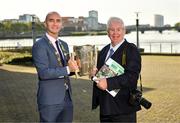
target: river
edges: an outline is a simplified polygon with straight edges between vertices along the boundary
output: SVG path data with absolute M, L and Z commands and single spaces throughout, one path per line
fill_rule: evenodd
M 156 31 L 147 31 L 143 34 L 142 35 L 139 31 L 139 40 L 140 48 L 144 48 L 144 52 L 152 52 L 173 53 L 180 53 L 180 32 L 174 31 L 163 31 L 163 33 L 162 34 Z M 77 46 L 90 44 L 91 45 L 96 45 L 100 51 L 106 44 L 110 43 L 109 37 L 105 35 L 97 36 L 91 36 L 87 35 L 89 36 L 70 36 L 60 37 L 60 38 L 68 43 L 70 47 L 70 52 L 72 51 L 72 47 L 75 45 Z M 4 40 L 0 40 L 0 47 L 4 47 L 27 46 L 32 46 L 33 44 L 33 40 L 31 39 L 6 39 Z M 132 32 L 130 33 L 125 35 L 125 37 L 129 42 L 137 44 L 136 43 L 136 32 Z

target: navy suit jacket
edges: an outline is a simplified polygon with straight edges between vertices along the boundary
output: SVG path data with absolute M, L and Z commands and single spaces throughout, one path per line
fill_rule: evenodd
M 39 80 L 38 84 L 37 101 L 38 104 L 49 105 L 60 104 L 63 102 L 65 94 L 65 88 L 64 83 L 67 81 L 69 88 L 70 94 L 71 96 L 71 87 L 67 71 L 66 67 L 64 67 L 60 64 L 58 62 L 56 54 L 55 56 L 55 51 L 56 51 L 53 45 L 49 43 L 49 39 L 45 36 L 44 36 L 34 44 L 32 50 L 32 55 L 35 67 L 36 67 L 38 75 Z M 59 40 L 63 46 L 66 53 L 65 54 L 65 59 L 68 60 L 68 56 L 69 50 L 67 43 L 61 40 Z M 68 78 L 65 80 L 65 78 L 58 78 L 61 76 L 65 76 Z
M 134 44 L 130 43 L 125 40 L 122 44 L 114 53 L 111 57 L 113 59 L 118 63 L 122 65 L 122 56 L 124 48 L 125 48 L 126 56 L 126 65 L 124 65 L 125 71 L 123 75 L 121 75 L 113 77 L 107 79 L 108 90 L 119 89 L 121 90 L 118 93 L 115 97 L 113 97 L 108 93 L 105 91 L 103 91 L 98 88 L 97 87 L 95 81 L 93 84 L 93 90 L 92 105 L 92 109 L 95 109 L 99 104 L 100 106 L 100 114 L 103 115 L 108 115 L 127 114 L 132 113 L 138 110 L 140 110 L 140 106 L 131 106 L 128 102 L 129 97 L 130 93 L 130 90 L 133 89 L 137 88 L 137 81 L 140 73 L 141 67 L 141 57 L 139 52 L 137 48 Z M 105 46 L 100 52 L 98 56 L 97 68 L 100 69 L 104 64 L 106 56 L 110 48 L 110 44 L 106 46 Z

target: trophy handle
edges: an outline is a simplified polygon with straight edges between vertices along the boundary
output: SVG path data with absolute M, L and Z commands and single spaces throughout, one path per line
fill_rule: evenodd
M 74 52 L 70 54 L 70 59 L 73 60 L 77 62 L 75 56 L 75 52 Z M 75 75 L 76 79 L 80 76 L 78 74 L 79 70 L 75 70 L 74 73 L 75 71 Z

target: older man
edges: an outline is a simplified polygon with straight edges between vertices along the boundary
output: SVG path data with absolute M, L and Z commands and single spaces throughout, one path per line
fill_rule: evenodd
M 93 77 L 99 69 L 104 65 L 105 61 L 110 57 L 118 63 L 122 65 L 123 66 L 125 70 L 124 74 L 118 76 L 107 78 L 105 78 L 98 80 L 98 83 L 94 82 L 93 87 L 93 94 L 92 109 L 95 109 L 99 104 L 100 108 L 100 121 L 103 122 L 136 122 L 136 111 L 140 110 L 141 109 L 139 105 L 138 106 L 134 106 L 130 105 L 128 101 L 129 99 L 130 94 L 130 90 L 136 89 L 137 87 L 137 82 L 141 68 L 141 57 L 136 46 L 133 44 L 128 42 L 124 37 L 126 30 L 125 32 L 125 27 L 123 21 L 119 18 L 115 17 L 111 17 L 108 22 L 107 25 L 108 36 L 110 39 L 111 43 L 105 46 L 100 52 L 98 56 L 97 67 L 97 69 L 94 69 L 91 73 Z M 116 89 L 121 89 L 120 90 L 116 96 L 114 97 L 107 92 L 106 89 L 111 90 L 109 91 Z M 126 56 L 123 58 L 123 54 Z M 122 63 L 123 59 L 125 63 Z

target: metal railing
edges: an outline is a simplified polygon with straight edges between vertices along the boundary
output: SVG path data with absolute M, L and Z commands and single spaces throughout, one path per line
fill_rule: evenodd
M 140 46 L 145 49 L 144 52 L 149 53 L 180 53 L 180 42 L 142 42 Z
M 180 42 L 141 42 L 140 44 L 140 48 L 144 49 L 144 52 L 147 53 L 180 53 Z M 15 46 L 0 46 L 0 51 L 4 50 L 17 49 L 21 48 L 25 48 L 29 47 L 29 48 L 32 46 L 22 46 L 21 44 L 21 47 Z M 99 45 L 95 45 L 98 49 L 99 50 L 100 50 L 107 44 L 97 44 Z M 69 47 L 73 47 L 73 45 L 69 45 Z

